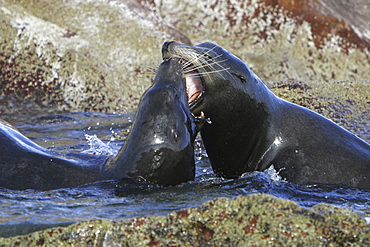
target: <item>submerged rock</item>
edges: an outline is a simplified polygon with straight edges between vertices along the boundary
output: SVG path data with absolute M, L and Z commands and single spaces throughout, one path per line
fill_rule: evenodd
M 0 242 L 5 246 L 77 246 L 192 246 L 294 246 L 351 245 L 365 246 L 370 244 L 370 226 L 357 214 L 349 210 L 323 204 L 319 204 L 307 210 L 300 207 L 292 201 L 277 198 L 273 196 L 264 194 L 251 194 L 232 199 L 220 198 L 211 201 L 197 207 L 171 213 L 165 216 L 142 217 L 116 222 L 98 220 L 78 223 L 65 227 L 58 227 L 45 230 L 26 235 L 9 238 L 0 238 Z

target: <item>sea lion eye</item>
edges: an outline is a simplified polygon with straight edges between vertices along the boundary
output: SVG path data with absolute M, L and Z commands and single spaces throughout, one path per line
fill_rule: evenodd
M 246 83 L 247 81 L 245 77 L 241 75 L 236 75 L 242 83 Z

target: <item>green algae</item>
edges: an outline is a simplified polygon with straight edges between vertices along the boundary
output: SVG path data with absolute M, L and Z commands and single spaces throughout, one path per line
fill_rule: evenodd
M 27 1 L 1 1 L 0 6 L 0 22 L 3 23 L 0 36 L 2 47 L 0 54 L 3 93 L 33 98 L 35 102 L 46 105 L 53 104 L 62 109 L 85 111 L 122 111 L 135 108 L 142 93 L 150 84 L 153 73 L 141 73 L 160 61 L 159 47 L 169 36 L 155 28 L 154 24 L 138 15 L 118 5 L 101 2 Z
M 0 239 L 2 246 L 128 246 L 272 246 L 324 246 L 339 245 L 343 246 L 360 245 L 370 245 L 370 227 L 360 215 L 349 210 L 323 204 L 316 205 L 311 209 L 304 209 L 291 201 L 277 198 L 273 196 L 264 194 L 252 194 L 231 199 L 219 198 L 208 202 L 198 207 L 186 209 L 163 216 L 143 217 L 114 222 L 99 220 L 77 223 L 67 227 L 57 227 L 21 236 Z

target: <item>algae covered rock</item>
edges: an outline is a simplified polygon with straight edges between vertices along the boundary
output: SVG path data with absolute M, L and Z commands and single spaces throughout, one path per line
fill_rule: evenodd
M 149 85 L 152 74 L 147 72 L 149 68 L 154 67 L 160 62 L 160 47 L 164 41 L 174 39 L 182 42 L 195 44 L 205 41 L 211 41 L 219 44 L 241 58 L 266 82 L 273 82 L 291 80 L 307 82 L 335 82 L 349 80 L 366 80 L 370 79 L 369 30 L 363 23 L 368 17 L 370 6 L 362 0 L 356 0 L 347 6 L 328 0 L 321 4 L 306 0 L 301 4 L 295 5 L 287 2 L 263 0 L 253 1 L 246 0 L 224 1 L 205 0 L 200 3 L 196 0 L 176 1 L 65 1 L 57 0 L 36 2 L 26 1 L 3 0 L 0 4 L 0 46 L 0 68 L 2 97 L 11 95 L 23 100 L 24 96 L 36 104 L 51 105 L 71 110 L 102 111 L 124 111 L 124 109 L 134 109 L 141 94 Z
M 142 93 L 150 85 L 153 72 L 147 72 L 149 68 L 157 66 L 161 61 L 160 50 L 161 44 L 166 40 L 178 37 L 186 42 L 186 37 L 178 36 L 175 29 L 162 25 L 158 25 L 156 17 L 143 8 L 134 1 L 117 2 L 103 1 L 63 1 L 59 0 L 47 1 L 17 1 L 5 0 L 0 2 L 0 70 L 0 86 L 1 92 L 0 97 L 12 96 L 12 101 L 27 101 L 47 106 L 54 105 L 58 109 L 64 109 L 76 111 L 122 111 L 134 109 Z
M 4 246 L 131 246 L 306 246 L 353 245 L 362 246 L 370 244 L 370 226 L 357 214 L 349 210 L 343 209 L 328 205 L 320 204 L 309 210 L 299 207 L 296 203 L 264 194 L 251 194 L 231 199 L 219 198 L 208 202 L 198 207 L 185 209 L 162 216 L 144 217 L 115 222 L 99 220 L 77 223 L 70 226 L 53 228 L 22 236 L 18 236 L 0 240 Z

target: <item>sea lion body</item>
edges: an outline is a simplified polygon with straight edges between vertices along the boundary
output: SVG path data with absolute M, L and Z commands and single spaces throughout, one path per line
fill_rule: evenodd
M 235 178 L 246 172 L 264 170 L 272 165 L 286 181 L 304 185 L 317 183 L 344 184 L 351 186 L 370 188 L 370 145 L 331 121 L 312 111 L 281 99 L 274 95 L 258 77 L 249 69 L 245 63 L 218 45 L 207 42 L 193 47 L 175 42 L 166 42 L 162 48 L 164 59 L 175 57 L 187 61 L 193 65 L 193 73 L 199 73 L 199 80 L 192 79 L 193 83 L 203 84 L 189 87 L 197 88 L 201 95 L 191 103 L 191 111 L 196 114 L 202 110 L 209 120 L 210 124 L 205 124 L 201 131 L 203 141 L 215 173 L 226 178 Z
M 104 165 L 109 158 L 108 156 L 99 156 L 84 154 L 77 154 L 73 153 L 65 154 L 50 151 L 38 145 L 23 135 L 9 124 L 4 121 L 0 121 L 0 187 L 19 190 L 29 189 L 46 190 L 55 189 L 65 187 L 74 187 L 95 181 L 107 179 L 107 174 L 104 170 Z
M 34 143 L 9 124 L 0 120 L 0 187 L 19 190 L 27 189 L 46 190 L 69 187 L 74 187 L 84 184 L 102 180 L 139 177 L 151 182 L 163 185 L 173 185 L 194 179 L 194 163 L 193 142 L 199 126 L 195 121 L 202 121 L 192 115 L 187 103 L 185 87 L 182 78 L 182 69 L 180 64 L 175 60 L 163 62 L 160 66 L 154 83 L 143 96 L 137 113 L 132 125 L 132 130 L 125 144 L 116 157 L 71 153 L 64 154 L 50 151 Z

